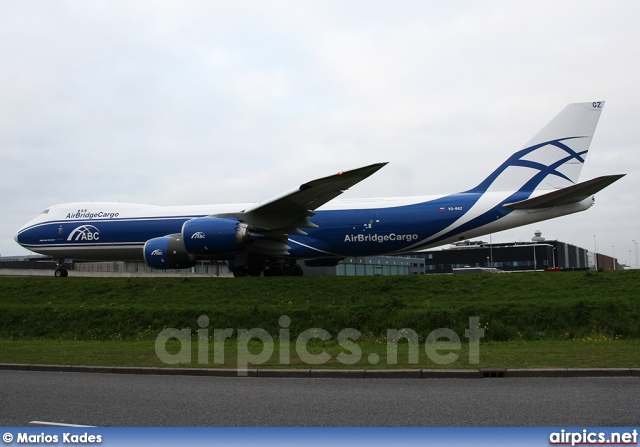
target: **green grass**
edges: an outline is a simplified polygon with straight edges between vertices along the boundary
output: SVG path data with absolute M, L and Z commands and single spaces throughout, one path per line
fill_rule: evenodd
M 378 277 L 197 279 L 183 278 L 6 278 L 0 279 L 0 339 L 129 340 L 154 338 L 164 328 L 198 328 L 197 318 L 205 314 L 210 320 L 209 328 L 262 328 L 275 335 L 280 329 L 279 318 L 286 314 L 291 320 L 289 328 L 293 336 L 312 327 L 322 328 L 335 335 L 344 328 L 356 328 L 367 338 L 385 337 L 388 328 L 412 328 L 423 338 L 434 329 L 444 327 L 463 335 L 471 316 L 478 316 L 487 341 L 556 340 L 591 337 L 624 338 L 640 338 L 640 270 L 600 273 L 583 272 L 488 275 L 457 275 Z
M 442 364 L 434 362 L 426 355 L 422 344 L 418 363 L 409 362 L 406 347 L 401 345 L 398 351 L 397 364 L 388 364 L 386 345 L 371 343 L 360 343 L 362 352 L 361 361 L 351 365 L 342 364 L 337 359 L 338 354 L 345 351 L 335 344 L 326 345 L 321 348 L 331 356 L 331 360 L 320 365 L 311 365 L 299 359 L 292 346 L 292 354 L 288 363 L 280 363 L 278 346 L 267 361 L 256 362 L 254 358 L 241 357 L 241 365 L 250 368 L 336 368 L 365 369 L 388 368 L 413 369 L 546 368 L 640 368 L 640 340 L 619 340 L 615 341 L 599 340 L 574 340 L 570 341 L 500 342 L 481 343 L 479 351 L 479 363 L 469 363 L 468 346 L 463 344 L 460 350 L 444 350 L 439 353 L 443 355 L 453 351 L 459 358 L 453 363 Z M 191 345 L 191 362 L 176 364 L 164 364 L 156 354 L 153 341 L 85 341 L 22 340 L 18 341 L 0 341 L 0 363 L 71 365 L 110 366 L 235 368 L 239 367 L 236 343 L 231 343 L 225 351 L 225 363 L 216 363 L 213 349 L 209 349 L 208 362 L 199 362 L 197 342 Z M 369 364 L 368 357 L 375 352 L 380 359 L 376 365 Z M 253 343 L 249 350 L 255 354 L 260 354 L 262 347 Z M 175 355 L 178 351 L 177 345 L 166 349 Z
M 362 334 L 357 340 L 363 354 L 361 362 L 348 367 L 387 367 L 387 329 L 409 328 L 417 334 L 421 343 L 419 364 L 407 363 L 406 343 L 400 345 L 398 367 L 529 367 L 558 366 L 589 367 L 640 367 L 640 271 L 537 273 L 493 275 L 440 275 L 428 276 L 300 278 L 296 277 L 221 279 L 193 278 L 0 278 L 0 362 L 162 366 L 153 348 L 156 337 L 166 328 L 188 329 L 195 344 L 200 315 L 208 316 L 208 325 L 201 321 L 211 337 L 216 329 L 233 328 L 233 336 L 227 343 L 228 368 L 237 365 L 236 338 L 239 329 L 262 328 L 272 335 L 277 348 L 282 330 L 288 330 L 293 344 L 300 333 L 311 328 L 323 328 L 333 337 L 327 342 L 312 341 L 311 345 L 329 352 L 333 358 L 322 367 L 347 367 L 335 359 L 340 352 L 349 353 L 334 341 L 341 330 L 354 327 Z M 434 364 L 424 353 L 424 340 L 436 328 L 450 328 L 462 341 L 458 361 L 446 365 Z M 480 365 L 469 365 L 465 333 L 471 317 L 478 317 L 483 332 Z M 290 365 L 279 365 L 277 351 L 265 365 L 271 367 L 309 367 L 296 357 L 294 347 Z M 368 354 L 377 354 L 380 360 L 375 366 L 368 363 Z M 250 348 L 260 351 L 259 342 L 253 341 Z M 192 366 L 198 366 L 194 344 Z M 289 316 L 289 324 L 284 324 L 283 315 Z

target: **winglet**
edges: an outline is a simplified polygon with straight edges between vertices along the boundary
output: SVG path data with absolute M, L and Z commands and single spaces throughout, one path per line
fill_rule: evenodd
M 389 162 L 382 162 L 347 171 L 341 171 L 333 175 L 311 181 L 304 184 L 299 187 L 300 192 L 312 188 L 320 188 L 324 191 L 328 192 L 331 190 L 338 193 L 332 197 L 317 205 L 311 205 L 306 209 L 314 209 L 329 201 L 348 189 L 376 172 Z

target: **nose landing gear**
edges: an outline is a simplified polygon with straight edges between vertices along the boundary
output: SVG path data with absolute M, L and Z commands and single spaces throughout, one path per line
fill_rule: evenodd
M 57 266 L 54 272 L 54 276 L 57 277 L 66 277 L 68 276 L 68 272 L 64 264 L 64 259 L 60 259 L 57 264 Z

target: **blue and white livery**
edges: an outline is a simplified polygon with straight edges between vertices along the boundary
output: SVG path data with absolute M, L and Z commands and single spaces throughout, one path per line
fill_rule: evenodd
M 160 269 L 189 268 L 200 260 L 228 260 L 234 262 L 234 275 L 289 275 L 302 274 L 296 262 L 304 259 L 309 265 L 331 265 L 346 257 L 408 253 L 585 210 L 594 203 L 593 194 L 619 179 L 624 175 L 605 176 L 578 183 L 578 178 L 586 157 L 604 102 L 569 104 L 540 131 L 477 186 L 461 193 L 438 196 L 399 197 L 361 200 L 333 200 L 348 188 L 370 176 L 387 163 L 378 163 L 311 181 L 283 194 L 260 203 L 171 207 L 132 204 L 87 202 L 56 205 L 49 208 L 18 231 L 14 240 L 27 249 L 59 259 L 98 260 L 145 260 L 149 266 Z M 61 267 L 55 275 L 67 276 Z

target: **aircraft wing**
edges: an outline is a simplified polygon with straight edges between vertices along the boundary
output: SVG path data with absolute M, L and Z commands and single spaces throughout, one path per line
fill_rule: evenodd
M 311 228 L 317 226 L 306 219 L 314 215 L 313 210 L 319 207 L 343 193 L 347 189 L 373 174 L 387 164 L 387 162 L 374 164 L 360 168 L 342 172 L 305 183 L 294 189 L 250 207 L 239 213 L 224 214 L 228 217 L 235 217 L 265 230 L 286 230 L 282 232 L 293 234 L 302 232 L 296 228 Z
M 540 209 L 554 207 L 579 202 L 601 190 L 623 177 L 625 174 L 620 175 L 611 175 L 599 177 L 561 189 L 533 198 L 509 204 L 505 204 L 504 207 L 512 210 L 533 209 Z

